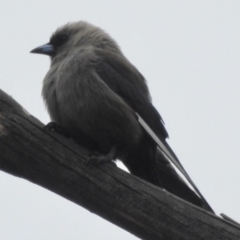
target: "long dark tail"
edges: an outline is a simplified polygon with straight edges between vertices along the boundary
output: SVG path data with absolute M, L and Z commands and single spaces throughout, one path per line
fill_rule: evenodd
M 214 212 L 199 190 L 186 171 L 180 162 L 177 157 L 168 144 L 165 140 L 166 136 L 163 137 L 161 133 L 157 135 L 152 130 L 150 126 L 136 113 L 139 122 L 142 127 L 151 139 L 158 146 L 158 150 L 155 157 L 156 162 L 157 166 L 157 170 L 158 174 L 159 172 L 161 185 L 167 190 L 184 199 L 211 212 Z M 175 170 L 172 166 L 171 163 L 178 169 L 188 182 L 194 190 L 193 192 Z
M 156 156 L 157 168 L 158 173 L 159 173 L 163 188 L 177 196 L 193 204 L 211 212 L 214 212 L 208 203 L 190 188 L 169 162 L 164 158 L 160 152 L 161 151 L 158 151 Z
M 157 172 L 158 166 L 156 161 L 156 157 L 157 151 L 156 145 L 149 136 L 145 133 L 144 132 L 145 136 L 142 139 L 140 143 L 135 148 L 128 152 L 127 156 L 122 159 L 121 159 L 131 173 L 149 182 L 162 188 L 163 188 L 163 184 L 160 177 L 158 170 Z
M 164 189 L 185 200 L 195 205 L 211 212 L 214 212 L 210 206 L 200 193 L 200 195 L 193 191 L 177 172 L 167 159 L 164 157 L 159 149 L 157 149 L 156 145 L 148 135 L 146 134 L 137 148 L 132 150 L 131 152 L 123 162 L 127 167 L 131 173 L 147 181 Z M 165 142 L 164 144 L 168 149 L 174 157 L 180 163 L 176 156 L 167 143 Z M 197 189 L 198 193 L 200 191 Z

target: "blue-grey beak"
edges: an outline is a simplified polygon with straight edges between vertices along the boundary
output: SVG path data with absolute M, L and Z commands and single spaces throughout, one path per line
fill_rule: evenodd
M 52 56 L 56 53 L 55 52 L 54 46 L 49 43 L 48 43 L 46 44 L 45 44 L 34 49 L 30 51 L 30 53 L 34 53 L 43 54 L 47 55 Z

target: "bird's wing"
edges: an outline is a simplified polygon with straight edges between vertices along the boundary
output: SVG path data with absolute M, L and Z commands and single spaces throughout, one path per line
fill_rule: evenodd
M 163 153 L 164 152 L 170 162 L 172 162 L 185 176 L 185 171 L 182 166 L 180 162 L 165 140 L 169 136 L 166 130 L 162 119 L 160 115 L 157 111 L 152 104 L 148 89 L 144 78 L 134 66 L 125 58 L 109 51 L 105 51 L 100 49 L 96 49 L 95 51 L 98 57 L 98 61 L 96 67 L 96 72 L 105 83 L 119 96 L 140 116 L 158 138 L 162 144 L 158 145 Z M 140 123 L 148 133 L 149 133 L 146 127 L 140 122 Z M 186 175 L 187 180 L 190 177 Z M 150 134 L 151 138 L 153 136 Z
M 96 49 L 95 51 L 99 59 L 96 69 L 97 73 L 106 84 L 118 95 L 139 115 L 155 134 L 162 143 L 162 147 L 158 145 L 163 152 L 168 156 L 170 161 L 184 174 L 183 168 L 180 162 L 174 153 L 165 140 L 169 136 L 165 128 L 162 118 L 151 102 L 151 98 L 144 78 L 138 70 L 125 58 L 109 51 L 105 51 L 100 49 Z
M 140 123 L 144 128 L 151 136 L 157 144 L 161 150 L 163 157 L 177 167 L 178 169 L 183 175 L 201 198 L 204 203 L 211 208 L 206 201 L 203 196 L 198 189 L 185 170 L 176 156 L 170 147 L 165 140 L 169 136 L 166 130 L 162 119 L 160 115 L 154 107 L 151 102 L 151 100 L 146 83 L 144 78 L 134 66 L 124 57 L 111 52 L 99 49 L 96 49 L 95 52 L 97 55 L 99 60 L 96 66 L 96 72 L 107 85 L 129 105 L 144 121 L 147 125 L 147 127 L 140 121 Z M 148 126 L 160 141 L 160 145 L 153 137 L 148 130 Z M 169 171 L 173 172 L 172 168 L 168 166 Z M 157 161 L 161 161 L 160 157 Z M 177 174 L 175 171 L 176 175 L 177 180 Z
M 162 139 L 165 139 L 169 136 L 164 126 L 163 120 L 157 111 L 152 104 L 148 89 L 144 78 L 134 66 L 125 58 L 116 54 L 104 50 L 96 49 L 96 53 L 99 59 L 98 64 L 96 69 L 97 73 L 117 95 L 119 95 L 134 111 L 138 113 L 157 135 Z

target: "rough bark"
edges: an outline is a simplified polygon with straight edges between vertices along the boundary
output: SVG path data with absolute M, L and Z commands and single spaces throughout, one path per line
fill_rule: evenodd
M 100 166 L 86 165 L 87 159 L 88 151 L 77 144 L 72 139 L 67 139 L 56 133 L 43 130 L 43 124 L 28 113 L 17 103 L 10 97 L 0 90 L 0 170 L 25 179 L 52 191 L 68 199 L 111 222 L 137 236 L 142 239 L 153 240 L 176 240 L 180 239 L 193 240 L 234 240 L 240 239 L 240 229 L 237 225 L 231 224 L 214 215 L 192 205 L 163 190 L 125 172 L 111 164 L 103 164 Z

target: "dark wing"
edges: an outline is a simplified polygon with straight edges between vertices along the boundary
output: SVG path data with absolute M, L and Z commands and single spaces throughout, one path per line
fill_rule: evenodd
M 96 65 L 96 72 L 105 83 L 118 95 L 136 112 L 138 113 L 163 143 L 165 147 L 170 154 L 178 163 L 180 172 L 182 168 L 182 173 L 191 184 L 200 197 L 203 204 L 207 210 L 212 211 L 211 207 L 209 205 L 184 169 L 180 162 L 170 147 L 165 140 L 169 136 L 164 126 L 163 120 L 158 112 L 151 103 L 151 98 L 144 78 L 134 66 L 123 56 L 101 49 L 96 49 L 95 52 L 98 58 Z M 163 155 L 157 158 L 157 163 L 159 166 L 159 173 L 163 171 L 165 172 L 161 174 L 161 177 L 166 189 L 183 198 L 197 205 L 198 197 L 184 182 Z
M 164 139 L 168 138 L 168 134 L 164 126 L 163 120 L 158 112 L 152 104 L 148 89 L 144 78 L 139 72 L 125 57 L 119 56 L 112 52 L 106 51 L 100 49 L 96 49 L 96 53 L 99 59 L 96 70 L 101 79 L 103 79 L 112 90 L 118 95 L 136 112 L 141 116 L 156 134 L 159 138 Z
M 141 74 L 124 56 L 118 55 L 112 52 L 100 49 L 96 49 L 95 52 L 98 58 L 96 66 L 97 73 L 102 80 L 118 95 L 137 113 L 138 113 L 157 136 L 163 143 L 166 149 L 172 157 L 170 160 L 173 159 L 178 162 L 179 168 L 182 168 L 184 170 L 180 162 L 174 153 L 165 140 L 169 136 L 166 130 L 162 119 L 160 115 L 151 102 L 151 99 L 146 82 L 144 78 Z M 189 177 L 185 176 L 187 179 Z

